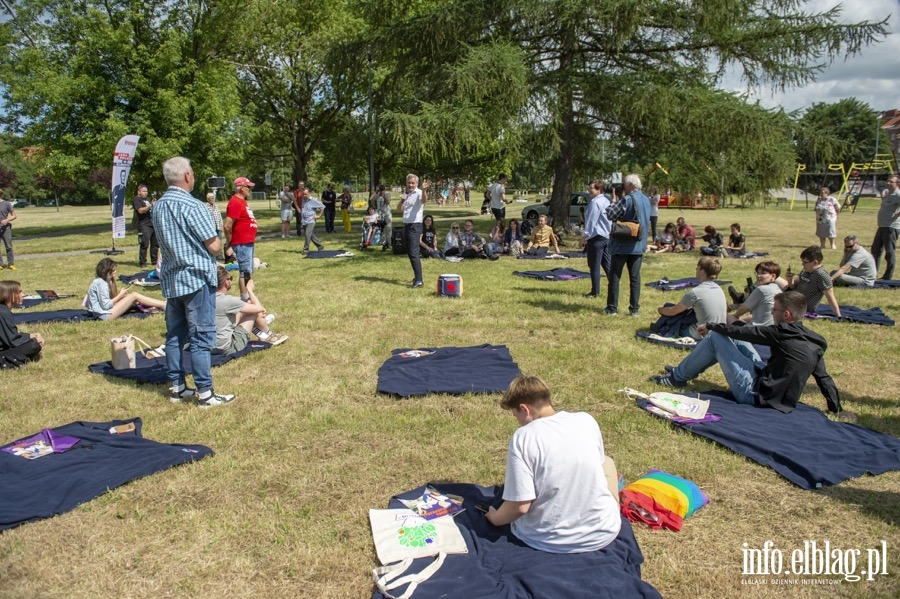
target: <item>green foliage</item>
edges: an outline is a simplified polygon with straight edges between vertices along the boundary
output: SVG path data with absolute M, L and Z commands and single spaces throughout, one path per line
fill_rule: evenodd
M 890 142 L 886 134 L 881 128 L 878 113 L 866 104 L 854 98 L 846 98 L 834 103 L 815 103 L 799 118 L 796 144 L 800 162 L 806 164 L 809 172 L 824 172 L 828 164 L 843 163 L 847 169 L 851 163 L 863 163 L 871 161 L 875 157 L 876 135 L 880 136 L 878 146 L 881 151 L 888 151 Z

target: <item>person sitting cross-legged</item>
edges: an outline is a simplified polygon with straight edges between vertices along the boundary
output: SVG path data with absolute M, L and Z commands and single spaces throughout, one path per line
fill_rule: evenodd
M 556 237 L 552 229 L 549 225 L 547 215 L 540 215 L 538 219 L 538 224 L 532 231 L 530 239 L 525 251 L 526 254 L 531 255 L 543 256 L 547 254 L 552 244 L 555 253 L 559 254 L 559 249 Z
M 497 261 L 498 257 L 493 250 L 481 236 L 474 231 L 474 222 L 468 218 L 464 223 L 464 229 L 459 235 L 460 256 L 464 258 L 471 258 L 478 257 Z
M 808 379 L 812 375 L 827 403 L 828 410 L 846 420 L 856 420 L 854 413 L 842 411 L 838 389 L 826 369 L 823 355 L 827 349 L 827 341 L 818 334 L 805 328 L 802 322 L 806 311 L 806 297 L 795 291 L 787 291 L 775 296 L 772 310 L 774 325 L 702 324 L 698 330 L 704 337 L 684 360 L 674 368 L 666 367 L 667 373 L 661 376 L 651 376 L 650 380 L 662 386 L 680 388 L 710 367 L 718 363 L 737 403 L 769 406 L 783 413 L 790 413 L 795 409 Z M 765 363 L 753 347 L 754 343 L 771 347 L 771 358 Z
M 501 401 L 501 407 L 513 413 L 521 427 L 513 435 L 508 447 L 503 503 L 497 508 L 491 507 L 485 516 L 488 522 L 498 527 L 510 524 L 512 533 L 523 542 L 534 549 L 551 553 L 577 553 L 597 551 L 613 542 L 620 532 L 621 518 L 619 514 L 616 470 L 612 461 L 605 453 L 600 429 L 594 417 L 587 413 L 556 411 L 552 405 L 550 388 L 539 377 L 520 375 L 511 382 Z
M 727 301 L 724 293 L 719 285 L 715 281 L 722 269 L 721 263 L 716 257 L 704 256 L 697 263 L 696 274 L 700 284 L 686 292 L 677 305 L 658 307 L 658 313 L 662 316 L 675 316 L 690 309 L 694 310 L 698 323 L 714 323 L 725 322 L 727 317 Z M 702 338 L 698 332 L 698 324 L 692 324 L 686 334 L 698 341 Z
M 839 269 L 830 273 L 834 286 L 873 287 L 877 274 L 874 257 L 864 248 L 860 244 L 856 235 L 849 235 L 844 238 L 844 252 Z
M 269 315 L 254 293 L 254 280 L 248 281 L 247 288 L 250 295 L 250 301 L 246 302 L 228 293 L 232 285 L 232 276 L 221 264 L 217 267 L 218 287 L 215 298 L 216 320 L 216 352 L 227 355 L 238 352 L 246 347 L 250 339 L 248 335 L 252 332 L 261 341 L 275 345 L 283 343 L 288 337 L 271 331 L 268 326 L 274 319 L 274 315 Z

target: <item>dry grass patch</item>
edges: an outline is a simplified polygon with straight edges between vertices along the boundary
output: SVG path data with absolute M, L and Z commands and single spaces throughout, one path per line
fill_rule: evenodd
M 684 354 L 634 339 L 634 330 L 650 324 L 656 307 L 680 295 L 643 289 L 641 317 L 603 317 L 604 302 L 583 299 L 588 282 L 541 282 L 511 276 L 511 271 L 560 267 L 560 263 L 510 260 L 462 262 L 424 261 L 426 288 L 409 290 L 411 270 L 405 256 L 355 250 L 359 232 L 320 236 L 329 249 L 352 248 L 357 255 L 349 260 L 306 260 L 299 256 L 302 240 L 263 239 L 256 254 L 271 266 L 255 275 L 262 300 L 278 316 L 273 328 L 292 337 L 286 344 L 213 369 L 216 389 L 238 394 L 233 405 L 207 412 L 166 402 L 162 387 L 140 386 L 87 373 L 86 364 L 108 359 L 108 338 L 131 331 L 151 343 L 162 343 L 163 318 L 23 327 L 48 339 L 45 361 L 2 375 L 6 391 L 0 404 L 0 439 L 7 441 L 69 421 L 143 417 L 145 436 L 163 442 L 202 443 L 215 449 L 217 456 L 128 484 L 63 516 L 23 526 L 0 535 L 0 597 L 210 597 L 215 596 L 264 597 L 300 594 L 324 598 L 368 597 L 372 592 L 368 571 L 376 565 L 366 510 L 384 506 L 391 495 L 430 481 L 458 481 L 490 485 L 502 482 L 507 443 L 517 423 L 497 406 L 498 396 L 434 396 L 401 400 L 375 394 L 377 370 L 395 348 L 506 343 L 521 368 L 550 382 L 558 408 L 589 411 L 599 420 L 608 450 L 629 481 L 656 466 L 696 481 L 712 500 L 677 533 L 635 529 L 646 559 L 643 576 L 667 597 L 897 596 L 900 533 L 900 472 L 858 479 L 815 492 L 801 491 L 766 468 L 642 413 L 616 391 L 625 385 L 653 392 L 646 378 Z M 900 346 L 895 328 L 812 321 L 809 326 L 829 339 L 827 362 L 849 409 L 858 412 L 863 425 L 900 436 L 900 377 L 892 360 Z M 846 549 L 888 544 L 890 577 L 835 586 L 751 587 L 741 584 L 742 543 L 759 548 L 768 539 L 786 553 L 812 539 Z M 709 222 L 725 232 L 732 221 L 742 222 L 750 249 L 769 251 L 772 259 L 799 270 L 799 251 L 815 241 L 812 212 L 769 210 L 682 213 L 699 229 Z M 49 288 L 77 296 L 54 303 L 53 308 L 77 308 L 90 282 L 99 255 L 21 260 L 16 276 L 27 290 Z M 692 275 L 698 256 L 646 256 L 643 280 Z M 838 290 L 841 303 L 881 307 L 893 318 L 900 316 L 900 291 Z M 864 206 L 855 214 L 840 215 L 838 229 L 867 239 L 874 230 L 874 209 Z M 437 276 L 450 272 L 463 275 L 466 294 L 456 301 L 434 296 Z M 754 260 L 728 260 L 721 278 L 741 283 L 752 271 Z M 65 237 L 15 244 L 21 254 L 70 247 Z M 722 373 L 712 368 L 695 388 L 722 388 Z M 137 271 L 135 252 L 120 257 L 120 272 Z M 809 385 L 803 401 L 825 408 L 815 385 Z M 275 213 L 262 215 L 262 230 L 277 230 Z M 836 268 L 840 253 L 828 251 L 825 267 Z M 438 217 L 458 219 L 457 208 L 437 210 Z M 97 234 L 94 247 L 106 247 L 109 236 Z M 586 271 L 583 259 L 563 264 Z M 661 225 L 680 213 L 662 211 Z

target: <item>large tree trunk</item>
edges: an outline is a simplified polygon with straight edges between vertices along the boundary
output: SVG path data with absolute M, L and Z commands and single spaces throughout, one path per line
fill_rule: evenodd
M 550 213 L 554 227 L 563 227 L 566 232 L 570 231 L 569 220 L 569 212 L 571 200 L 572 179 L 574 170 L 574 161 L 576 149 L 574 96 L 572 86 L 566 78 L 566 74 L 573 61 L 574 33 L 570 29 L 565 35 L 564 47 L 560 56 L 559 72 L 562 76 L 562 83 L 560 87 L 558 100 L 561 122 L 559 133 L 560 142 L 559 155 L 555 163 L 553 187 L 550 203 Z
M 305 142 L 307 132 L 296 126 L 291 143 L 291 151 L 293 159 L 293 164 L 292 173 L 294 184 L 300 181 L 306 182 L 307 176 L 307 166 Z

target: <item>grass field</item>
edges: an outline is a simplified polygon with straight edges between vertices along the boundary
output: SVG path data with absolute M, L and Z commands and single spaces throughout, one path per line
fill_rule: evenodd
M 645 379 L 684 354 L 635 340 L 634 330 L 649 326 L 656 307 L 681 295 L 643 289 L 641 318 L 602 316 L 604 302 L 585 299 L 588 282 L 540 282 L 511 276 L 513 269 L 554 268 L 561 263 L 424 261 L 425 289 L 410 290 L 411 270 L 405 256 L 355 250 L 359 228 L 352 234 L 319 235 L 329 249 L 354 249 L 353 259 L 304 260 L 299 239 L 261 239 L 255 253 L 270 266 L 255 275 L 261 299 L 278 317 L 272 328 L 291 337 L 285 344 L 213 370 L 216 390 L 238 394 L 233 405 L 206 411 L 167 402 L 163 387 L 138 386 L 88 373 L 87 364 L 109 359 L 109 339 L 127 332 L 161 344 L 164 319 L 28 326 L 47 340 L 44 360 L 19 371 L 4 371 L 0 418 L 0 443 L 75 420 L 98 421 L 141 416 L 146 437 L 163 442 L 208 444 L 217 456 L 128 484 L 59 517 L 28 524 L 0 534 L 0 597 L 271 597 L 360 598 L 372 595 L 370 571 L 376 564 L 366 510 L 385 506 L 391 495 L 431 481 L 502 483 L 508 439 L 517 426 L 514 418 L 497 407 L 499 396 L 431 396 L 403 401 L 375 394 L 376 371 L 396 347 L 507 344 L 522 370 L 548 380 L 558 409 L 588 411 L 599 421 L 608 450 L 629 482 L 651 468 L 661 468 L 696 481 L 712 500 L 677 533 L 634 528 L 646 560 L 642 575 L 666 597 L 897 597 L 900 593 L 900 472 L 858 479 L 817 491 L 801 491 L 768 469 L 643 413 L 616 391 L 626 385 L 648 392 L 658 390 Z M 900 437 L 898 337 L 896 328 L 813 321 L 809 326 L 829 339 L 827 365 L 841 390 L 845 408 L 860 414 L 860 424 Z M 830 586 L 746 586 L 741 576 L 743 543 L 759 549 L 768 540 L 787 555 L 806 540 L 830 541 L 833 548 L 866 550 L 888 543 L 888 576 Z M 661 224 L 682 214 L 699 230 L 708 223 L 727 233 L 730 222 L 741 221 L 751 250 L 769 251 L 773 259 L 798 271 L 800 250 L 816 241 L 812 211 L 772 209 L 662 212 Z M 27 291 L 48 288 L 78 296 L 54 303 L 57 308 L 78 308 L 100 255 L 19 259 L 15 276 Z M 72 208 L 80 212 L 22 209 L 15 231 L 103 225 L 106 211 Z M 109 247 L 108 233 L 16 241 L 19 254 Z M 698 255 L 647 255 L 642 280 L 692 276 Z M 863 307 L 880 306 L 894 319 L 900 318 L 900 292 L 839 289 L 838 301 Z M 839 216 L 839 235 L 857 233 L 867 245 L 875 230 L 875 205 L 863 204 L 856 213 Z M 435 297 L 436 277 L 449 271 L 463 276 L 466 295 L 457 301 Z M 727 260 L 721 278 L 740 282 L 752 273 L 754 261 Z M 689 389 L 723 388 L 722 372 L 712 368 Z M 464 208 L 433 209 L 441 236 Z M 137 271 L 137 255 L 132 250 L 119 257 L 121 274 Z M 259 210 L 261 231 L 278 230 L 275 211 Z M 824 410 L 824 400 L 811 383 L 803 400 Z M 840 252 L 827 250 L 826 268 L 837 268 Z M 564 266 L 587 270 L 584 259 L 564 262 Z M 480 216 L 476 228 L 486 232 L 489 221 Z M 137 245 L 131 233 L 122 246 Z M 621 292 L 627 304 L 627 278 Z

